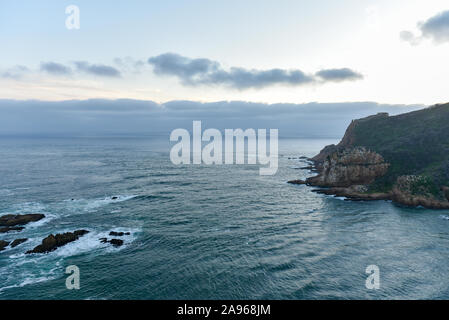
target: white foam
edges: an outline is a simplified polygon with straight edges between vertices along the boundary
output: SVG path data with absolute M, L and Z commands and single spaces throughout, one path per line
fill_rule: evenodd
M 108 252 L 120 250 L 127 247 L 130 244 L 135 241 L 137 235 L 140 231 L 140 229 L 116 228 L 112 231 L 123 232 L 130 232 L 130 235 L 125 235 L 121 237 L 117 237 L 109 236 L 110 231 L 91 231 L 87 234 L 81 237 L 77 240 L 59 248 L 50 254 L 55 256 L 64 257 L 73 256 L 95 250 L 104 249 Z M 109 240 L 113 238 L 117 238 L 123 240 L 124 242 L 123 246 L 115 247 L 108 243 L 101 243 L 100 238 L 106 238 Z
M 131 228 L 122 227 L 118 228 L 113 228 L 112 231 L 121 232 L 130 232 L 130 235 L 125 235 L 121 237 L 108 236 L 111 230 L 103 231 L 91 231 L 77 240 L 46 254 L 35 254 L 27 255 L 23 253 L 41 243 L 42 239 L 38 238 L 29 239 L 21 249 L 21 253 L 9 255 L 10 261 L 5 267 L 0 268 L 0 273 L 2 276 L 2 283 L 3 287 L 0 288 L 0 295 L 7 289 L 15 288 L 46 281 L 53 280 L 63 275 L 62 263 L 65 258 L 94 251 L 98 254 L 116 252 L 124 249 L 134 242 L 141 231 L 139 228 Z M 120 239 L 124 241 L 124 246 L 116 247 L 109 243 L 101 243 L 100 238 L 106 238 L 110 240 L 114 238 Z M 74 230 L 61 230 L 54 233 L 70 232 Z M 47 269 L 49 265 L 56 266 L 51 269 Z
M 0 294 L 4 291 L 8 289 L 20 287 L 23 287 L 27 285 L 34 284 L 47 281 L 56 279 L 56 276 L 48 276 L 36 277 L 30 276 L 26 278 L 22 281 L 22 282 L 16 285 L 5 286 L 5 287 L 0 288 Z
M 22 203 L 13 205 L 11 209 L 7 212 L 4 214 L 26 214 L 37 213 L 41 213 L 45 212 L 46 208 L 47 207 L 43 204 L 38 202 L 25 202 L 27 203 Z
M 41 203 L 33 202 L 26 202 L 28 203 L 14 204 L 10 210 L 0 213 L 0 216 L 10 214 L 21 214 L 19 215 L 28 214 L 44 214 L 45 216 L 44 218 L 37 221 L 27 223 L 23 226 L 26 230 L 30 229 L 34 229 L 41 226 L 46 224 L 50 221 L 57 217 L 56 215 L 48 213 L 46 209 L 46 206 Z
M 5 286 L 0 288 L 0 296 L 4 290 L 14 288 L 23 287 L 27 285 L 43 282 L 55 279 L 57 278 L 57 272 L 60 268 L 60 263 L 57 261 L 54 268 L 48 270 L 36 268 L 36 260 L 32 261 L 26 259 L 22 259 L 27 261 L 26 263 L 14 264 L 10 265 L 5 268 L 0 269 L 2 276 L 2 278 L 6 280 Z M 33 272 L 28 271 L 19 269 L 25 264 L 32 264 L 32 268 Z
M 118 195 L 109 197 L 90 200 L 84 199 L 65 200 L 64 202 L 70 209 L 78 211 L 81 210 L 85 212 L 89 212 L 94 211 L 99 208 L 110 204 L 123 202 L 137 197 L 137 195 Z M 116 197 L 116 199 L 112 198 Z
M 46 224 L 50 221 L 57 217 L 55 216 L 57 215 L 45 213 L 45 218 L 42 219 L 34 222 L 29 223 L 25 225 L 26 229 L 34 229 Z

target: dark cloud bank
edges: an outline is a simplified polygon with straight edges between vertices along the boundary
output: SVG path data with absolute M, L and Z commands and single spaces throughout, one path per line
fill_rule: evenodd
M 397 114 L 418 109 L 424 107 L 415 105 L 388 105 L 369 102 L 339 103 L 277 104 L 269 104 L 242 102 L 227 102 L 203 103 L 188 101 L 174 101 L 162 104 L 149 101 L 129 100 L 95 100 L 52 102 L 34 101 L 0 100 L 0 135 L 22 135 L 33 136 L 50 135 L 55 136 L 130 135 L 163 134 L 168 135 L 174 128 L 184 128 L 191 130 L 193 120 L 202 120 L 203 128 L 216 128 L 222 130 L 226 128 L 255 128 L 280 129 L 279 135 L 285 137 L 330 137 L 341 138 L 351 120 L 380 112 L 387 112 Z
M 336 69 L 327 69 L 319 71 L 313 75 L 307 74 L 300 70 L 286 70 L 280 69 L 258 70 L 233 67 L 226 71 L 218 62 L 203 58 L 199 59 L 192 59 L 173 53 L 167 53 L 147 59 L 148 63 L 152 65 L 156 74 L 174 76 L 181 80 L 184 85 L 189 85 L 194 86 L 207 84 L 218 85 L 224 85 L 238 89 L 261 88 L 279 84 L 284 84 L 296 86 L 317 83 L 334 82 L 351 81 L 363 79 L 362 75 L 348 68 Z
M 431 39 L 436 43 L 440 43 L 449 42 L 449 10 L 439 13 L 434 16 L 423 22 L 418 23 L 418 28 L 421 32 L 421 36 L 415 36 L 412 32 L 408 31 L 402 31 L 400 34 L 401 39 L 408 42 L 413 45 L 419 44 L 421 40 L 426 38 Z

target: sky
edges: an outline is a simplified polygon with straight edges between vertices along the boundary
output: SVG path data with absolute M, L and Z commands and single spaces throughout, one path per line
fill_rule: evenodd
M 176 100 L 186 100 L 199 102 L 238 101 L 268 104 L 285 103 L 303 104 L 312 102 L 329 103 L 370 101 L 382 104 L 428 105 L 449 101 L 447 85 L 449 46 L 449 3 L 445 0 L 320 0 L 316 1 L 282 0 L 209 1 L 205 0 L 131 1 L 76 0 L 68 1 L 0 0 L 0 99 L 56 101 L 96 99 L 129 99 L 151 101 L 160 104 Z M 75 4 L 79 9 L 79 29 L 68 29 L 66 7 Z

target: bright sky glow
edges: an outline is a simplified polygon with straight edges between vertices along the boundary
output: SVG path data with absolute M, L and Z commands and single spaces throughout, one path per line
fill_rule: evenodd
M 0 99 L 22 99 L 59 100 L 99 98 L 117 99 L 128 98 L 163 102 L 174 100 L 212 101 L 233 100 L 274 103 L 283 102 L 291 103 L 369 101 L 398 104 L 431 104 L 449 101 L 447 82 L 449 71 L 449 42 L 437 42 L 427 38 L 414 45 L 400 38 L 401 31 L 409 31 L 419 36 L 418 24 L 449 8 L 448 0 L 328 0 L 310 1 L 288 0 L 244 0 L 210 1 L 205 0 L 135 1 L 120 2 L 97 0 L 60 1 L 0 0 Z M 246 70 L 267 70 L 271 69 L 300 70 L 311 75 L 322 69 L 348 68 L 363 75 L 363 79 L 340 82 L 312 83 L 300 86 L 282 83 L 260 88 L 238 88 L 220 84 L 185 85 L 175 76 L 155 74 L 147 59 L 169 52 L 193 59 L 203 58 L 218 62 L 225 71 L 237 66 Z M 76 69 L 76 61 L 85 61 L 92 65 L 110 66 L 120 71 L 121 77 L 108 77 Z M 80 30 L 68 30 L 65 25 L 66 15 L 65 8 L 72 4 L 80 7 Z M 71 68 L 75 72 L 57 75 L 42 70 L 41 63 L 54 62 Z

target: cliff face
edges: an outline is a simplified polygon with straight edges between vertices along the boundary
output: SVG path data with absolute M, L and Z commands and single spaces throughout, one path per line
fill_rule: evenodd
M 446 104 L 392 117 L 385 113 L 380 113 L 376 115 L 361 119 L 352 121 L 340 143 L 336 145 L 327 146 L 316 156 L 312 159 L 319 174 L 302 182 L 312 186 L 331 188 L 319 191 L 322 193 L 339 195 L 354 199 L 367 200 L 387 199 L 410 206 L 422 206 L 432 208 L 449 208 L 449 159 L 449 104 Z
M 374 120 L 379 119 L 385 119 L 389 117 L 389 113 L 379 113 L 376 115 L 370 116 L 365 118 L 354 120 L 350 124 L 347 129 L 344 136 L 341 141 L 338 145 L 330 145 L 325 147 L 319 154 L 311 159 L 321 165 L 328 157 L 336 152 L 346 150 L 344 149 L 353 147 L 357 145 L 356 140 L 357 142 L 356 128 L 360 127 L 364 123 Z M 363 147 L 365 146 L 359 145 Z
M 308 179 L 307 183 L 318 186 L 327 187 L 348 187 L 354 185 L 362 185 L 371 184 L 377 178 L 386 174 L 389 166 L 385 161 L 382 156 L 374 152 L 368 150 L 362 147 L 348 148 L 333 153 L 327 156 L 322 165 L 321 171 L 319 175 Z

